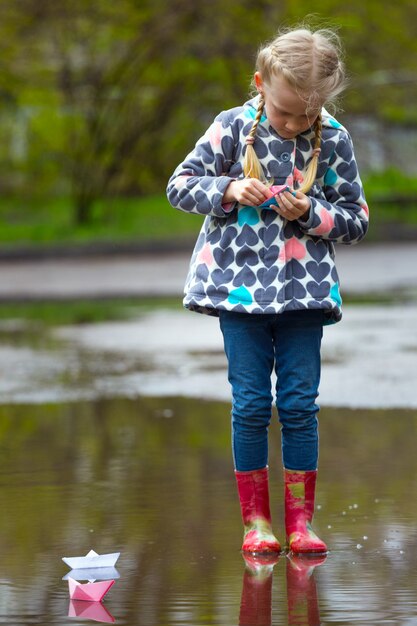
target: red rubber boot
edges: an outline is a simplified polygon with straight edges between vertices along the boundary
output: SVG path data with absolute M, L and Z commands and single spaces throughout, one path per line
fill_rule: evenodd
M 314 512 L 315 488 L 317 471 L 302 471 L 284 470 L 285 494 L 285 520 L 287 540 L 290 551 L 295 554 L 311 553 L 318 554 L 323 554 L 327 553 L 327 546 L 314 532 L 311 526 Z
M 281 547 L 278 541 L 272 532 L 271 523 L 271 518 L 269 502 L 268 467 L 258 470 L 243 472 L 235 471 L 240 502 L 243 523 L 244 525 L 244 539 L 242 547 L 242 552 L 257 553 L 275 553 L 280 552 Z

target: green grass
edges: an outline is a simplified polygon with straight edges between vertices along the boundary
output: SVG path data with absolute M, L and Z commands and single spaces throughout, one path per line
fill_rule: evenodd
M 408 176 L 399 170 L 391 168 L 380 172 L 370 173 L 363 177 L 366 190 L 372 194 L 386 195 L 384 194 L 404 194 L 402 195 L 412 194 L 417 197 L 417 178 Z
M 110 321 L 122 321 L 136 318 L 146 313 L 159 309 L 165 309 L 178 310 L 182 309 L 182 302 L 180 298 L 160 297 L 162 298 L 140 298 L 93 300 L 79 300 L 66 302 L 52 301 L 12 303 L 5 302 L 0 304 L 0 322 L 10 320 L 24 320 L 32 322 L 39 322 L 46 326 L 83 324 Z
M 401 224 L 417 224 L 417 178 L 408 177 L 398 170 L 391 169 L 383 172 L 370 174 L 364 178 L 364 184 L 367 200 L 370 207 L 372 222 L 395 222 Z
M 202 223 L 201 217 L 180 212 L 172 208 L 163 194 L 139 198 L 116 198 L 97 201 L 93 207 L 91 222 L 86 225 L 77 225 L 74 221 L 74 212 L 69 199 L 63 198 L 41 200 L 37 199 L 5 198 L 0 200 L 0 242 L 3 247 L 19 245 L 74 244 L 97 242 L 149 242 L 155 240 L 172 240 L 172 238 L 191 239 L 197 235 Z
M 74 209 L 69 198 L 38 199 L 40 198 L 0 198 L 0 244 L 3 250 L 23 246 L 47 246 L 102 243 L 122 244 L 127 243 L 150 244 L 155 241 L 167 241 L 172 242 L 195 239 L 202 224 L 202 217 L 188 214 L 172 209 L 167 200 L 164 193 L 138 198 L 114 198 L 97 201 L 94 205 L 90 222 L 85 225 L 76 225 L 74 218 Z M 364 178 L 365 191 L 371 212 L 371 232 L 376 238 L 384 233 L 383 225 L 398 224 L 404 226 L 417 224 L 417 178 L 405 176 L 402 172 L 393 169 L 380 173 L 367 174 Z
M 0 303 L 0 337 L 9 335 L 13 332 L 8 322 L 12 320 L 20 320 L 34 325 L 35 331 L 39 326 L 44 327 L 90 324 L 111 321 L 127 321 L 157 310 L 183 310 L 181 298 L 163 297 L 155 297 L 151 298 L 132 298 L 120 299 L 116 298 L 101 300 L 77 300 L 65 302 L 57 301 L 23 302 L 19 303 L 7 302 Z M 361 295 L 343 294 L 343 303 L 351 305 L 388 305 L 400 302 L 405 303 L 415 300 L 415 294 L 406 294 L 399 292 L 395 294 L 382 293 L 370 295 Z

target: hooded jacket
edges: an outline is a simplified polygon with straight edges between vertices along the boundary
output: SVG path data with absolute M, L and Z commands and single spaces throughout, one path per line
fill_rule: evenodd
M 185 287 L 184 306 L 191 310 L 218 316 L 220 309 L 259 314 L 305 309 L 324 309 L 327 324 L 341 319 L 341 298 L 335 260 L 334 243 L 354 244 L 364 237 L 368 224 L 368 211 L 349 132 L 323 109 L 322 141 L 316 180 L 308 194 L 312 204 L 307 221 L 288 221 L 270 208 L 243 206 L 236 203 L 222 204 L 223 195 L 231 180 L 244 178 L 243 162 L 246 146 L 244 141 L 252 126 L 258 103 L 258 96 L 239 107 L 220 113 L 192 151 L 176 169 L 169 181 L 167 191 L 169 202 L 177 209 L 206 216 L 195 246 Z M 254 147 L 268 181 L 297 189 L 313 152 L 314 129 L 310 129 L 290 140 L 281 138 L 263 115 L 258 126 Z

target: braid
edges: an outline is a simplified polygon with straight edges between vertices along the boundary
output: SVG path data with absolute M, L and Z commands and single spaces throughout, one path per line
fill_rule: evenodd
M 261 119 L 265 103 L 263 95 L 260 95 L 259 102 L 255 118 L 252 126 L 246 138 L 246 150 L 244 160 L 243 169 L 245 177 L 256 178 L 263 181 L 265 178 L 260 162 L 253 146 L 258 126 Z
M 320 112 L 315 123 L 315 138 L 313 151 L 313 155 L 307 169 L 305 177 L 302 185 L 299 190 L 303 193 L 307 193 L 311 188 L 316 178 L 319 158 L 320 153 L 321 149 L 322 133 L 322 117 Z

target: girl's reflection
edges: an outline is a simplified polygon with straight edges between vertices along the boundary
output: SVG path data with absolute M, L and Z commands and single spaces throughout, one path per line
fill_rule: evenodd
M 270 556 L 244 554 L 245 566 L 239 620 L 239 626 L 271 626 L 272 620 L 272 588 L 273 570 L 280 557 L 278 555 Z M 288 626 L 320 626 L 320 618 L 316 584 L 314 578 L 314 570 L 326 560 L 326 556 L 315 557 L 309 556 L 287 556 L 286 563 Z
M 246 566 L 244 571 L 239 621 L 239 626 L 271 626 L 271 607 L 273 568 L 279 559 L 279 555 L 275 553 L 269 556 L 261 555 L 243 554 Z
M 314 570 L 326 560 L 326 555 L 317 557 L 307 556 L 294 556 L 287 559 L 286 573 L 287 587 L 288 626 L 320 626 L 320 616 L 316 583 L 314 577 Z

